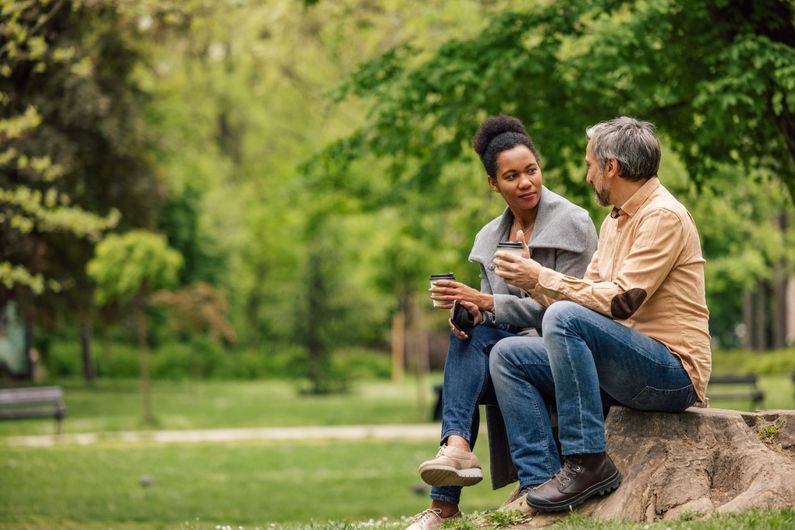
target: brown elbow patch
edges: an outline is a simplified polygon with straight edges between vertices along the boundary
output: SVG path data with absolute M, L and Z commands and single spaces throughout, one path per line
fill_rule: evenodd
M 644 289 L 634 288 L 614 297 L 611 302 L 611 313 L 614 318 L 623 320 L 632 316 L 642 304 L 648 294 Z

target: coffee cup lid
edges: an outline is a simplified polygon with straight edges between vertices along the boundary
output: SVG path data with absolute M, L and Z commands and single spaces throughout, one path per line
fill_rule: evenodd
M 524 247 L 521 241 L 502 241 L 504 242 L 499 242 L 497 246 L 499 248 L 512 248 L 510 249 L 518 248 L 520 249 Z
M 430 275 L 430 279 L 432 280 L 451 279 L 455 279 L 454 273 L 450 272 L 446 273 L 438 274 L 434 274 Z

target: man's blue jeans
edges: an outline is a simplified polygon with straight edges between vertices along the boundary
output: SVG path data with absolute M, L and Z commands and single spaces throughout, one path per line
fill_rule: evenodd
M 551 431 L 546 402 L 554 399 L 557 410 L 560 446 L 564 455 L 598 453 L 606 450 L 603 399 L 637 409 L 675 412 L 682 411 L 696 402 L 696 392 L 679 359 L 661 343 L 602 315 L 572 302 L 555 302 L 547 309 L 542 322 L 543 337 L 513 337 L 502 340 L 493 348 L 490 357 L 490 371 L 495 391 L 507 430 L 513 462 L 517 469 L 521 486 L 544 483 L 560 469 L 560 459 Z
M 479 404 L 496 403 L 489 373 L 489 354 L 493 346 L 502 339 L 513 336 L 512 333 L 488 326 L 477 326 L 473 330 L 468 341 L 461 341 L 451 333 L 449 347 L 444 370 L 442 423 L 441 440 L 444 444 L 450 435 L 457 435 L 465 438 L 473 449 L 477 438 L 479 427 Z M 449 486 L 442 487 L 434 486 L 429 497 L 433 499 L 459 504 L 461 487 Z

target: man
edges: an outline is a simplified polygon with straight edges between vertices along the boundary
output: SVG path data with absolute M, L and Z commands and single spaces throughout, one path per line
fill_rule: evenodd
M 548 307 L 542 322 L 542 337 L 504 339 L 493 348 L 490 359 L 490 372 L 508 432 L 512 456 L 527 487 L 526 503 L 539 511 L 567 510 L 598 494 L 606 494 L 620 486 L 621 476 L 606 452 L 603 401 L 639 409 L 678 412 L 703 399 L 711 368 L 710 341 L 704 283 L 704 261 L 695 224 L 687 210 L 661 184 L 657 176 L 661 152 L 652 124 L 625 116 L 598 124 L 587 131 L 587 179 L 601 205 L 614 207 L 601 226 L 597 249 L 583 279 L 563 275 L 528 259 L 497 252 L 494 262 L 499 275 Z M 565 461 L 561 468 L 544 399 L 556 402 L 560 446 Z

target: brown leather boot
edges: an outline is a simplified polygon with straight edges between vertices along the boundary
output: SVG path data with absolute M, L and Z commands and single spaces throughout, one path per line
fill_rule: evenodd
M 604 495 L 614 490 L 620 485 L 622 478 L 609 456 L 605 453 L 566 456 L 562 469 L 550 480 L 529 492 L 527 496 L 527 504 L 540 511 L 557 511 L 566 510 L 581 504 L 590 498 L 598 494 Z

